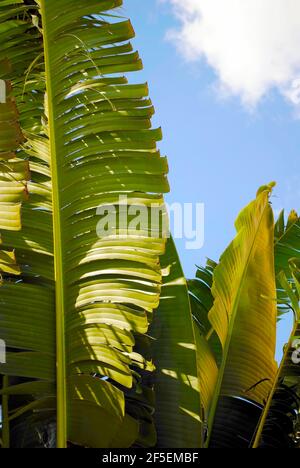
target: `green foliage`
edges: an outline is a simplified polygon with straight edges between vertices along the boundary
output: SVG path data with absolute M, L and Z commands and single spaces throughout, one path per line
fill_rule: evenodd
M 127 220 L 109 236 L 98 238 L 96 208 L 114 204 L 120 211 L 119 196 L 124 194 L 135 207 L 155 202 L 163 206 L 162 193 L 168 191 L 166 159 L 161 157 L 156 145 L 162 133 L 150 127 L 154 110 L 148 95 L 147 85 L 130 85 L 123 73 L 142 69 L 141 60 L 128 41 L 135 35 L 130 22 L 111 15 L 110 10 L 121 5 L 121 0 L 82 1 L 58 0 L 31 2 L 0 0 L 0 36 L 3 44 L 0 55 L 0 78 L 6 80 L 10 100 L 0 106 L 0 119 L 6 127 L 0 135 L 2 166 L 0 177 L 0 228 L 14 230 L 3 233 L 5 251 L 0 254 L 4 283 L 0 290 L 1 312 L 0 336 L 7 344 L 7 362 L 0 368 L 7 382 L 3 390 L 3 407 L 9 406 L 3 420 L 3 444 L 8 445 L 6 434 L 12 432 L 11 445 L 36 444 L 40 428 L 55 420 L 57 447 L 66 447 L 68 443 L 91 447 L 123 447 L 155 444 L 151 374 L 154 368 L 141 336 L 147 333 L 153 309 L 158 306 L 161 284 L 159 257 L 164 251 L 165 241 L 159 233 L 151 238 L 145 233 L 129 232 L 124 236 Z M 22 231 L 20 221 L 20 204 L 23 198 L 29 198 L 22 206 Z M 28 419 L 25 438 L 24 418 Z
M 210 350 L 203 353 L 203 344 L 198 345 L 198 359 L 202 364 L 202 371 L 199 377 L 202 382 L 202 399 L 208 426 L 208 439 L 206 445 L 212 448 L 295 448 L 299 442 L 300 384 L 299 352 L 300 334 L 299 326 L 300 270 L 299 258 L 300 244 L 298 215 L 292 211 L 286 224 L 283 212 L 274 226 L 268 199 L 269 187 L 265 185 L 264 190 L 259 190 L 257 198 L 240 214 L 237 222 L 238 234 L 236 238 L 221 257 L 219 266 L 209 261 L 207 267 L 198 269 L 197 279 L 189 282 L 191 301 L 196 327 Z M 295 322 L 279 370 L 275 373 L 274 358 L 275 316 L 276 294 L 279 318 L 288 311 L 293 311 Z M 224 344 L 221 353 L 214 333 L 209 332 L 211 316 L 218 328 Z M 216 371 L 211 366 L 211 362 L 218 365 L 217 378 Z M 236 308 L 235 316 L 231 311 L 231 303 Z M 213 356 L 213 361 L 207 359 L 207 355 Z M 275 274 L 276 275 L 277 295 L 275 291 Z
M 156 147 L 162 131 L 152 128 L 151 121 L 154 112 L 146 84 L 130 84 L 123 73 L 139 71 L 143 64 L 129 41 L 135 36 L 131 23 L 112 11 L 122 5 L 122 0 L 0 0 L 0 86 L 0 226 L 2 241 L 0 256 L 1 287 L 0 336 L 6 343 L 6 363 L 1 363 L 0 390 L 2 412 L 1 447 L 59 447 L 136 448 L 156 446 L 166 448 L 295 448 L 299 446 L 300 380 L 299 354 L 300 332 L 300 218 L 293 210 L 286 221 L 283 211 L 275 224 L 269 199 L 274 183 L 260 187 L 255 198 L 239 215 L 236 222 L 236 236 L 217 263 L 208 260 L 206 267 L 198 267 L 195 279 L 186 281 L 172 238 L 167 243 L 162 229 L 130 229 L 127 216 L 120 217 L 110 235 L 97 235 L 97 209 L 115 206 L 117 215 L 124 211 L 123 195 L 133 208 L 146 207 L 148 215 L 153 202 L 165 213 L 163 194 L 170 190 L 167 179 L 168 165 Z M 286 311 L 294 311 L 294 326 L 279 369 L 275 363 L 276 323 Z
M 157 426 L 159 447 L 188 448 L 201 447 L 203 435 L 202 433 L 203 427 L 201 419 L 201 412 L 198 377 L 197 372 L 197 361 L 199 357 L 196 352 L 195 340 L 187 286 L 173 240 L 168 241 L 166 252 L 162 259 L 162 265 L 164 276 L 159 308 L 155 313 L 150 332 L 154 339 L 152 347 L 153 357 L 157 369 L 155 375 L 156 416 L 155 421 Z

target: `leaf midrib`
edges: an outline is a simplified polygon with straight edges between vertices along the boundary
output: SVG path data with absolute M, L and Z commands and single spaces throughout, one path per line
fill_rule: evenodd
M 52 186 L 53 224 L 54 252 L 55 282 L 56 308 L 56 352 L 57 406 L 57 448 L 65 448 L 67 443 L 67 400 L 66 377 L 65 312 L 65 291 L 63 261 L 63 233 L 61 223 L 60 183 L 57 144 L 57 132 L 53 102 L 51 63 L 50 58 L 50 52 L 51 42 L 48 36 L 48 28 L 46 0 L 41 0 L 41 12 L 44 31 L 44 44 L 47 98 L 48 108 L 50 151 L 50 163 Z
M 207 447 L 209 444 L 212 433 L 216 410 L 220 395 L 226 367 L 228 358 L 232 335 L 235 323 L 236 316 L 241 293 L 243 289 L 246 277 L 250 262 L 252 258 L 257 239 L 258 234 L 260 231 L 261 225 L 266 211 L 269 207 L 267 199 L 265 207 L 262 211 L 261 217 L 257 228 L 255 234 L 251 247 L 243 273 L 239 288 L 234 302 L 227 339 L 222 362 L 219 372 L 218 380 L 216 386 L 216 390 L 212 402 L 210 414 L 208 419 L 208 423 L 209 435 L 207 441 Z

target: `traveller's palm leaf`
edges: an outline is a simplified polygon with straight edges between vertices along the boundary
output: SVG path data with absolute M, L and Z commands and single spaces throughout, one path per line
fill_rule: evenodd
M 212 289 L 214 304 L 208 315 L 213 330 L 217 333 L 223 348 L 223 354 L 208 421 L 209 437 L 212 447 L 225 446 L 233 443 L 232 434 L 234 438 L 244 427 L 245 422 L 241 424 L 241 419 L 233 411 L 236 406 L 231 397 L 254 402 L 256 406 L 262 405 L 267 398 L 276 374 L 276 365 L 274 360 L 276 337 L 276 320 L 274 256 L 274 227 L 273 214 L 269 202 L 269 197 L 273 184 L 260 188 L 255 200 L 242 211 L 236 222 L 237 236 L 222 256 L 214 272 L 214 281 Z M 222 437 L 230 414 L 232 414 L 234 427 Z M 255 414 L 255 407 L 250 413 Z
M 203 446 L 203 425 L 200 396 L 199 392 L 202 380 L 197 371 L 197 360 L 196 337 L 194 331 L 187 285 L 174 243 L 171 238 L 167 244 L 166 254 L 162 257 L 163 277 L 163 284 L 160 305 L 154 316 L 154 320 L 150 330 L 154 339 L 152 348 L 156 366 L 155 381 L 156 410 L 155 419 L 158 435 L 158 447 L 171 448 L 195 448 Z
M 156 150 L 156 141 L 161 138 L 160 130 L 152 130 L 150 121 L 153 111 L 146 85 L 130 85 L 120 73 L 141 69 L 141 61 L 128 42 L 134 34 L 129 21 L 112 20 L 109 24 L 106 11 L 122 4 L 121 0 L 74 1 L 42 0 L 35 2 L 9 2 L 1 0 L 0 5 L 0 30 L 6 45 L 1 53 L 1 76 L 12 81 L 25 142 L 18 146 L 19 158 L 30 161 L 29 201 L 24 204 L 22 231 L 5 234 L 5 248 L 16 248 L 16 256 L 22 272 L 22 281 L 6 281 L 0 291 L 1 309 L 1 333 L 7 344 L 7 361 L 0 372 L 10 377 L 9 387 L 3 393 L 11 395 L 24 394 L 30 404 L 21 411 L 18 406 L 11 415 L 11 425 L 22 426 L 21 416 L 25 410 L 35 422 L 42 417 L 50 421 L 57 407 L 57 445 L 65 448 L 67 441 L 86 446 L 105 447 L 148 443 L 142 430 L 146 412 L 151 420 L 151 404 L 141 402 L 141 411 L 129 404 L 125 406 L 125 396 L 129 392 L 148 394 L 142 376 L 153 369 L 152 364 L 135 351 L 135 335 L 147 332 L 152 311 L 159 303 L 161 276 L 159 257 L 164 251 L 164 240 L 158 235 L 150 239 L 147 232 L 126 233 L 127 219 L 116 226 L 111 236 L 97 236 L 96 208 L 115 204 L 120 212 L 119 195 L 127 195 L 131 204 L 149 206 L 153 201 L 162 206 L 161 193 L 168 191 L 166 160 Z M 27 379 L 15 386 L 14 376 Z
M 295 423 L 299 420 L 300 404 L 300 295 L 300 262 L 291 261 L 288 277 L 283 270 L 278 276 L 278 280 L 281 285 L 281 291 L 285 291 L 285 294 L 288 299 L 288 305 L 293 309 L 294 315 L 294 325 L 289 340 L 284 349 L 284 355 L 277 375 L 260 420 L 253 445 L 256 448 L 296 448 L 297 440 Z M 293 279 L 294 288 L 289 281 Z

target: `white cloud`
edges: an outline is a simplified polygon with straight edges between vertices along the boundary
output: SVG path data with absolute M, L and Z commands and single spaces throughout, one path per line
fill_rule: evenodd
M 215 71 L 218 77 L 218 86 L 220 90 L 231 95 L 239 96 L 244 104 L 251 107 L 256 105 L 271 89 L 277 89 L 288 100 L 295 105 L 300 106 L 300 0 L 159 0 L 171 4 L 173 12 L 179 21 L 178 28 L 168 32 L 169 37 L 188 61 L 196 61 L 204 58 Z

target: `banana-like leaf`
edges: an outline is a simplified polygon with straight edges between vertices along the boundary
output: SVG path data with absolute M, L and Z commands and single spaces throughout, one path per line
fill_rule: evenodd
M 56 416 L 57 447 L 66 447 L 67 443 L 95 447 L 123 447 L 156 443 L 152 428 L 152 386 L 143 382 L 153 370 L 151 359 L 146 356 L 145 345 L 137 346 L 138 336 L 147 332 L 152 311 L 158 307 L 161 287 L 161 271 L 159 260 L 165 249 L 165 241 L 158 230 L 132 229 L 127 215 L 122 217 L 126 196 L 132 209 L 145 209 L 150 213 L 152 204 L 163 207 L 162 193 L 168 191 L 166 159 L 160 156 L 156 143 L 161 137 L 161 131 L 150 128 L 154 110 L 148 95 L 148 85 L 129 84 L 123 73 L 141 69 L 141 60 L 128 41 L 135 35 L 130 22 L 106 14 L 112 9 L 121 5 L 123 0 L 59 0 L 17 1 L 0 0 L 0 77 L 11 81 L 20 123 L 21 132 L 13 125 L 0 135 L 0 140 L 7 163 L 0 171 L 1 201 L 14 204 L 28 194 L 21 182 L 29 161 L 31 176 L 28 186 L 29 199 L 22 209 L 22 228 L 20 232 L 6 231 L 3 245 L 9 252 L 15 249 L 16 258 L 21 270 L 21 281 L 11 281 L 10 274 L 0 291 L 1 312 L 0 335 L 7 343 L 7 363 L 1 366 L 1 373 L 11 378 L 4 394 L 16 419 L 10 426 L 16 438 L 24 430 L 23 413 L 40 424 L 36 414 L 45 415 L 45 422 Z M 100 217 L 113 206 L 117 219 L 110 234 L 99 234 Z M 18 151 L 18 161 L 11 162 L 10 152 Z M 14 175 L 15 182 L 6 182 L 8 171 Z M 20 402 L 20 392 L 26 399 L 15 408 L 15 401 Z M 2 110 L 10 117 L 12 106 Z M 7 183 L 13 184 L 6 196 L 5 188 Z M 36 405 L 41 405 L 44 411 L 37 411 Z M 32 433 L 25 440 L 35 440 Z M 142 387 L 144 399 L 140 398 Z
M 21 129 L 15 100 L 12 93 L 11 83 L 0 73 L 0 87 L 1 91 L 0 102 L 0 230 L 19 231 L 21 228 L 21 202 L 27 198 L 27 182 L 29 179 L 29 162 L 19 159 L 16 153 L 19 145 L 24 139 Z M 0 272 L 7 274 L 19 276 L 20 269 L 16 262 L 15 254 L 12 250 L 7 251 L 0 249 Z
M 212 289 L 214 268 L 218 265 L 209 259 L 205 268 L 199 267 L 196 274 L 196 279 L 188 281 L 188 285 L 191 308 L 193 316 L 197 348 L 197 356 L 198 374 L 202 408 L 203 406 L 203 418 L 207 421 L 218 375 L 218 365 L 222 356 L 222 350 L 218 336 L 212 329 L 211 325 L 208 319 L 208 315 L 213 305 Z
M 154 339 L 153 348 L 153 354 L 157 369 L 155 375 L 156 413 L 155 418 L 158 435 L 158 446 L 168 448 L 193 448 L 201 447 L 203 443 L 203 426 L 200 420 L 201 410 L 198 379 L 197 374 L 197 361 L 195 340 L 187 286 L 173 240 L 171 238 L 167 245 L 167 249 L 162 261 L 162 266 L 164 270 L 164 275 L 160 306 L 154 315 L 154 320 L 150 331 Z
M 219 263 L 214 272 L 214 282 L 212 290 L 214 298 L 214 304 L 209 313 L 209 319 L 221 342 L 223 349 L 223 356 L 208 421 L 209 438 L 213 447 L 216 440 L 221 440 L 226 422 L 221 415 L 225 397 L 236 397 L 246 399 L 260 405 L 266 400 L 274 381 L 276 373 L 275 353 L 276 335 L 275 275 L 274 268 L 274 227 L 273 214 L 269 202 L 269 196 L 274 184 L 260 188 L 257 194 L 257 198 L 241 212 L 236 222 L 237 236 L 222 256 Z M 223 426 L 218 423 L 223 420 Z
M 299 279 L 300 271 L 299 266 L 295 266 L 295 261 L 290 266 L 290 270 L 288 278 L 283 270 L 278 276 L 278 279 L 289 300 L 290 305 L 293 309 L 295 318 L 293 329 L 291 333 L 289 341 L 285 347 L 285 350 L 280 367 L 260 420 L 253 445 L 253 448 L 296 448 L 297 439 L 295 434 L 297 421 L 299 424 L 300 404 L 300 296 L 300 284 Z M 292 278 L 295 285 L 295 289 L 290 285 L 289 278 Z
M 218 449 L 226 449 L 230 448 L 239 449 L 248 449 L 251 445 L 253 435 L 257 427 L 257 423 L 260 417 L 262 410 L 262 406 L 250 400 L 236 397 L 224 396 L 220 401 L 218 412 L 217 411 L 214 426 L 214 431 L 220 435 L 217 437 L 212 437 L 209 448 Z
M 281 283 L 279 280 L 278 275 L 284 272 L 289 283 L 293 286 L 294 283 L 290 268 L 290 260 L 293 258 L 300 262 L 300 219 L 298 215 L 295 211 L 291 211 L 291 212 L 286 223 L 285 218 L 284 211 L 282 211 L 279 216 L 275 226 L 275 267 L 277 279 L 277 292 L 279 316 L 291 310 L 287 304 L 289 302 L 289 298 L 286 294 L 286 289 L 282 287 Z
M 292 258 L 296 258 L 300 261 L 300 218 L 295 211 L 291 212 L 286 223 L 285 224 L 284 211 L 282 211 L 275 225 L 275 265 L 277 274 L 284 271 L 288 278 L 290 275 L 289 260 Z

